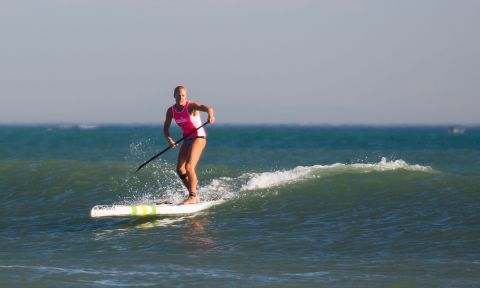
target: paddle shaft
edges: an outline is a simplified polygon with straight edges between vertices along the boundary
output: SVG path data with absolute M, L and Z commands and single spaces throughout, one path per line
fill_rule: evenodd
M 145 162 L 139 166 L 135 172 L 137 172 L 150 162 L 152 161 L 161 155 L 165 152 L 172 148 L 170 145 L 163 150 L 155 155 Z M 180 140 L 175 141 L 175 144 L 177 144 L 181 142 L 186 138 L 190 136 L 194 133 L 199 129 L 203 127 L 210 122 L 208 121 L 205 122 L 205 123 L 193 130 L 186 135 L 179 139 Z

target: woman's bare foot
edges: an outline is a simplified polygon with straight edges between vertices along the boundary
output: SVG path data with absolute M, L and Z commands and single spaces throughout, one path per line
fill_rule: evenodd
M 193 193 L 191 192 L 186 200 L 185 200 L 181 203 L 182 205 L 191 204 L 196 204 L 200 202 L 200 200 L 199 196 L 195 193 Z

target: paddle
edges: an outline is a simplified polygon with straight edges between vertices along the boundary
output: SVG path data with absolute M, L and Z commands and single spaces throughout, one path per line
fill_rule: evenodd
M 171 148 L 173 147 L 169 146 L 163 150 L 149 159 L 138 167 L 135 172 L 137 172 L 150 162 L 152 161 Z M 186 138 L 191 135 L 199 129 L 209 123 L 209 121 L 207 121 L 200 126 L 193 130 L 192 131 L 175 142 L 177 144 L 181 142 Z

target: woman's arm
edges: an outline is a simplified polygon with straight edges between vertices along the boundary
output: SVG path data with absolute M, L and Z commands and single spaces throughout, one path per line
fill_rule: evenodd
M 189 107 L 190 108 L 193 110 L 191 111 L 196 110 L 206 112 L 208 113 L 208 120 L 210 124 L 213 124 L 215 122 L 214 111 L 212 107 L 198 103 L 194 102 L 190 102 Z
M 166 116 L 163 129 L 164 136 L 169 143 L 171 147 L 175 147 L 176 145 L 176 144 L 172 137 L 170 136 L 169 131 L 170 126 L 173 118 L 173 114 L 171 108 L 167 109 Z

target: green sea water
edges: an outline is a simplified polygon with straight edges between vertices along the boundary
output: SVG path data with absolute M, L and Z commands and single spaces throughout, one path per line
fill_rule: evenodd
M 174 172 L 177 150 L 172 149 L 137 173 L 136 167 L 166 146 L 159 126 L 53 126 L 0 126 L 0 284 L 6 287 L 205 287 L 299 286 L 304 287 L 477 287 L 480 280 L 480 130 L 471 126 L 462 134 L 450 134 L 447 127 L 221 126 L 208 127 L 208 144 L 198 169 L 199 192 L 203 200 L 225 199 L 224 203 L 198 214 L 180 217 L 118 218 L 93 219 L 88 215 L 92 206 L 100 204 L 128 204 L 158 200 L 181 201 L 187 194 Z

